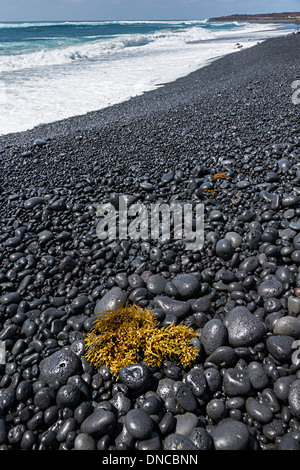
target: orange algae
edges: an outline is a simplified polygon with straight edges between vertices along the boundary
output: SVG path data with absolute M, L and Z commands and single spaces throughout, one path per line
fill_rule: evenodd
M 192 329 L 185 325 L 170 325 L 166 327 L 160 327 L 152 311 L 145 308 L 143 309 L 136 305 L 131 306 L 126 305 L 115 310 L 111 310 L 101 313 L 96 320 L 90 332 L 85 335 L 86 350 L 85 358 L 97 368 L 104 364 L 108 366 L 113 374 L 117 376 L 121 369 L 126 366 L 138 363 L 142 361 L 153 366 L 159 367 L 164 359 L 175 360 L 178 364 L 189 365 L 195 360 L 199 353 L 190 340 L 198 336 Z
M 217 173 L 214 175 L 214 179 L 216 180 L 221 179 L 225 179 L 223 178 L 227 179 L 228 177 L 227 172 L 220 172 L 222 173 Z

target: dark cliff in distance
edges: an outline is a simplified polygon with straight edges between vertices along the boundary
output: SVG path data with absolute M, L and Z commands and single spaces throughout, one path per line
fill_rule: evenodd
M 291 23 L 300 24 L 300 12 L 284 12 L 280 13 L 256 14 L 235 14 L 227 16 L 215 17 L 209 19 L 209 21 L 214 22 L 232 21 L 245 22 L 243 21 L 250 22 L 270 22 Z

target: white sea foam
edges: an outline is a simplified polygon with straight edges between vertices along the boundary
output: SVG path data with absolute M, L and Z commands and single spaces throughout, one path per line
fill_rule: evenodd
M 81 42 L 77 40 L 71 45 L 61 45 L 34 51 L 0 56 L 0 77 L 5 95 L 1 101 L 0 126 L 0 134 L 26 130 L 42 123 L 48 123 L 103 108 L 126 100 L 132 97 L 154 89 L 159 84 L 172 81 L 208 64 L 211 60 L 231 52 L 238 52 L 237 42 L 247 48 L 266 38 L 285 34 L 274 25 L 261 25 L 247 24 L 228 29 L 217 26 L 211 29 L 205 29 L 200 22 L 192 22 L 189 28 L 178 28 L 174 31 L 160 30 L 146 34 L 134 34 L 118 35 Z

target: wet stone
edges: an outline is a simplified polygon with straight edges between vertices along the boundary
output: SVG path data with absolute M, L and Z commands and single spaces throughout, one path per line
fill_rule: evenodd
M 180 386 L 175 395 L 175 397 L 177 401 L 184 410 L 191 412 L 196 411 L 198 407 L 198 403 L 190 388 L 186 385 L 184 385 L 184 384 Z
M 209 450 L 212 448 L 213 442 L 211 435 L 208 433 L 204 427 L 195 427 L 188 437 L 195 446 L 200 450 Z
M 161 275 L 153 275 L 148 278 L 147 283 L 147 288 L 149 292 L 153 295 L 159 295 L 164 294 L 167 281 L 165 277 Z
M 274 335 L 287 335 L 292 337 L 296 339 L 300 338 L 300 317 L 284 316 L 276 320 L 273 330 Z
M 153 422 L 149 415 L 144 410 L 140 409 L 132 409 L 125 415 L 125 424 L 126 428 L 132 437 L 139 440 L 143 440 L 149 438 L 151 434 L 153 427 Z
M 293 414 L 296 418 L 300 418 L 300 379 L 298 379 L 293 382 L 289 390 L 288 399 L 288 403 Z
M 249 442 L 250 436 L 247 426 L 243 423 L 229 418 L 226 418 L 220 422 L 212 432 L 212 436 L 214 444 L 216 450 L 246 450 Z
M 117 309 L 121 306 L 125 305 L 127 300 L 127 296 L 119 287 L 115 286 L 110 289 L 96 304 L 94 308 L 94 314 L 97 315 L 102 312 L 104 312 L 108 310 L 113 310 Z
M 274 385 L 274 390 L 276 397 L 285 402 L 288 398 L 290 388 L 292 384 L 298 378 L 294 375 L 290 375 L 292 376 L 287 376 L 278 378 L 275 382 Z
M 75 353 L 67 349 L 63 349 L 53 353 L 51 356 L 50 356 L 41 361 L 40 366 L 40 371 L 42 379 L 48 384 L 50 385 L 55 382 L 62 384 L 66 383 L 69 377 L 81 371 L 81 362 L 79 358 Z
M 197 446 L 187 437 L 180 434 L 174 433 L 168 435 L 164 441 L 163 448 L 163 450 L 171 450 L 175 451 L 186 450 L 198 450 Z
M 206 379 L 203 371 L 199 368 L 195 367 L 188 372 L 187 373 L 183 378 L 183 382 L 187 384 L 191 389 L 193 393 L 196 397 L 201 397 L 204 393 L 206 389 Z
M 153 305 L 163 310 L 164 314 L 166 315 L 170 314 L 175 316 L 178 320 L 182 320 L 184 318 L 189 314 L 190 310 L 190 305 L 186 302 L 162 296 L 155 297 Z
M 252 387 L 250 381 L 244 372 L 235 368 L 230 368 L 226 370 L 223 379 L 223 389 L 226 394 L 231 397 L 242 395 L 247 395 L 250 391 Z
M 246 401 L 246 410 L 250 417 L 256 421 L 262 424 L 266 424 L 272 421 L 273 417 L 273 414 L 271 410 L 267 406 L 262 403 L 259 403 L 255 398 L 251 397 L 249 397 Z
M 274 359 L 282 363 L 290 359 L 293 351 L 293 347 L 292 347 L 294 340 L 291 336 L 285 335 L 281 335 L 277 336 L 273 335 L 267 338 L 266 343 L 267 349 Z
M 110 411 L 101 408 L 96 410 L 85 419 L 82 423 L 80 428 L 81 432 L 92 436 L 99 437 L 112 432 L 116 425 L 117 419 L 115 414 Z
M 300 312 L 300 298 L 292 296 L 289 296 L 288 299 L 288 308 L 289 312 L 294 312 L 292 313 L 299 314 Z
M 176 276 L 175 276 L 172 282 L 174 282 L 173 283 L 177 289 L 180 295 L 185 298 L 192 298 L 198 294 L 200 289 L 200 285 L 199 281 L 194 275 L 190 274 L 180 274 Z
M 198 423 L 198 417 L 195 413 L 187 412 L 183 414 L 175 415 L 176 424 L 175 433 L 182 435 L 187 436 L 197 427 Z
M 224 238 L 219 240 L 216 245 L 216 254 L 225 261 L 227 261 L 231 259 L 234 253 L 234 249 L 229 239 Z
M 253 361 L 248 364 L 246 371 L 246 374 L 249 379 L 251 384 L 254 389 L 259 390 L 264 388 L 268 385 L 269 381 L 269 379 L 263 367 L 259 362 Z
M 77 450 L 85 450 L 83 451 L 92 450 L 96 450 L 96 443 L 92 436 L 89 435 L 85 433 L 81 433 L 79 434 L 78 434 L 74 442 L 74 449 Z
M 225 324 L 227 328 L 229 342 L 232 347 L 249 346 L 258 342 L 263 336 L 265 332 L 265 328 L 264 324 L 260 319 L 256 317 L 250 312 L 248 308 L 242 306 L 236 307 L 227 314 L 225 320 Z
M 230 367 L 235 363 L 237 356 L 236 352 L 235 351 L 232 347 L 224 345 L 225 346 L 220 346 L 215 349 L 206 359 L 206 362 L 215 364 L 217 367 L 222 368 L 226 368 Z
M 282 294 L 283 290 L 283 284 L 279 281 L 275 279 L 269 279 L 271 280 L 266 280 L 261 283 L 258 287 L 258 293 L 265 299 L 267 299 L 271 297 L 278 297 Z
M 126 385 L 130 390 L 137 391 L 143 391 L 147 384 L 150 377 L 150 373 L 148 368 L 143 364 L 137 364 L 135 365 L 130 365 L 122 368 L 119 374 L 119 378 L 120 382 Z
M 210 354 L 216 349 L 220 346 L 224 345 L 227 338 L 227 330 L 224 324 L 221 320 L 217 319 L 212 319 L 207 322 L 204 326 L 202 330 L 200 340 L 205 350 L 206 354 Z

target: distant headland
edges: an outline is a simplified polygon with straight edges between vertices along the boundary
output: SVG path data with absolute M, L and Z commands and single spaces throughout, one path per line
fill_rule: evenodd
M 300 12 L 283 12 L 281 13 L 254 14 L 235 14 L 227 16 L 216 17 L 208 19 L 211 22 L 236 21 L 241 22 L 241 21 L 262 23 L 269 22 L 289 23 L 300 24 Z

